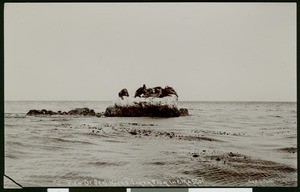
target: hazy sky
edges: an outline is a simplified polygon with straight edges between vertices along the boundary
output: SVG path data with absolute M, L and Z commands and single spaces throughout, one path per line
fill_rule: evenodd
M 115 4 L 103 3 L 93 4 L 89 3 L 85 4 L 6 3 L 4 12 L 5 52 L 5 100 L 113 100 L 117 98 L 117 93 L 123 88 L 127 88 L 131 96 L 144 82 L 147 87 L 173 85 L 179 96 L 179 100 L 222 101 L 296 101 L 296 3 L 224 3 L 139 3 Z

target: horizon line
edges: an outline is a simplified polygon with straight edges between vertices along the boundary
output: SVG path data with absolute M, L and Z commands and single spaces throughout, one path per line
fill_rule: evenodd
M 256 100 L 180 100 L 177 102 L 290 102 L 297 103 L 297 101 L 286 101 L 288 100 L 282 101 L 275 101 L 270 100 L 266 101 Z M 52 102 L 112 102 L 115 100 L 4 100 L 5 102 L 8 101 L 16 101 L 14 102 L 22 101 L 26 101 L 45 102 L 47 101 Z

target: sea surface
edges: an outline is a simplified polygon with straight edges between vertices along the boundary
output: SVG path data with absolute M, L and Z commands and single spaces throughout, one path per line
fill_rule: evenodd
M 296 103 L 292 102 L 179 102 L 179 108 L 188 108 L 190 115 L 185 117 L 170 118 L 130 117 L 95 117 L 73 116 L 25 116 L 30 109 L 45 109 L 55 111 L 68 111 L 72 109 L 86 107 L 93 109 L 97 112 L 103 112 L 113 102 L 57 101 L 5 101 L 5 174 L 24 187 L 94 186 L 241 186 L 297 186 L 297 112 Z M 19 187 L 6 177 L 4 183 L 5 188 L 14 188 Z

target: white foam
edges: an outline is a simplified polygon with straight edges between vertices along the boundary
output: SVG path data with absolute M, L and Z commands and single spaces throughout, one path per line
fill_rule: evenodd
M 172 95 L 170 96 L 169 96 L 161 98 L 152 97 L 144 98 L 136 97 L 138 98 L 127 97 L 123 97 L 123 100 L 120 98 L 117 99 L 113 104 L 117 106 L 124 107 L 136 106 L 140 104 L 149 105 L 163 106 L 167 106 L 172 108 L 177 107 L 177 104 L 178 98 L 176 95 Z

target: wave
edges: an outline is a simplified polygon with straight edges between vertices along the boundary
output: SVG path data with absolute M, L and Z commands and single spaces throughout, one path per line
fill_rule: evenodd
M 229 154 L 210 155 L 206 156 L 197 157 L 193 163 L 196 167 L 195 169 L 182 171 L 183 174 L 195 177 L 204 177 L 207 183 L 223 184 L 227 184 L 243 186 L 252 186 L 254 183 L 251 181 L 263 181 L 260 185 L 267 186 L 287 186 L 296 185 L 297 181 L 295 176 L 297 171 L 297 169 L 291 166 L 286 165 L 270 161 L 255 159 L 245 155 L 229 153 Z
M 277 150 L 289 153 L 296 153 L 297 152 L 297 148 L 293 147 L 284 147 L 286 148 L 281 148 L 277 149 Z
M 5 113 L 4 116 L 4 118 L 8 118 L 6 119 L 13 118 L 26 118 L 26 114 L 20 113 Z
M 52 138 L 53 141 L 67 143 L 72 143 L 87 144 L 94 144 L 92 143 L 87 141 L 77 140 L 71 140 L 60 138 Z

